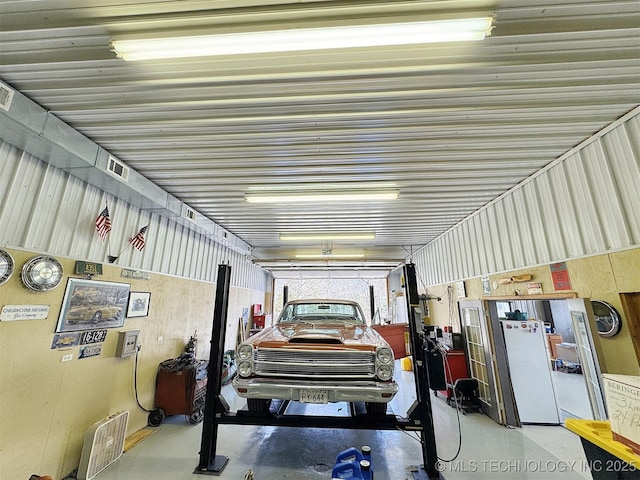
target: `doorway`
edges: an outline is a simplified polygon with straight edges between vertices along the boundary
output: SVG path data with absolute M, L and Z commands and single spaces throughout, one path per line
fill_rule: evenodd
M 504 326 L 517 311 L 521 316 L 517 318 L 539 322 L 544 333 L 542 342 L 532 343 L 528 348 L 535 348 L 536 355 L 544 361 L 538 363 L 538 369 L 543 369 L 550 378 L 553 393 L 548 399 L 558 411 L 560 423 L 567 418 L 577 418 L 591 420 L 606 417 L 600 384 L 601 376 L 589 325 L 589 319 L 593 317 L 588 299 L 527 300 L 513 299 L 506 299 L 502 301 L 490 301 L 492 316 L 498 316 L 498 323 L 492 318 L 494 324 Z M 511 385 L 515 390 L 514 378 L 509 378 Z M 517 401 L 518 392 L 514 392 L 514 397 Z M 527 423 L 526 417 L 520 421 Z M 511 366 L 507 355 L 507 364 Z

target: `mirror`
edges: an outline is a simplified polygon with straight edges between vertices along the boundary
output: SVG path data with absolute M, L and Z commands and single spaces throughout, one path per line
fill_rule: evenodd
M 592 300 L 591 303 L 599 335 L 605 337 L 612 337 L 619 333 L 621 326 L 621 319 L 616 309 L 605 301 L 597 300 Z

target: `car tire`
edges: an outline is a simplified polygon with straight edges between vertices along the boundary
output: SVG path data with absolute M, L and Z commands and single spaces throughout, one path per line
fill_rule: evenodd
M 269 412 L 269 409 L 271 400 L 265 399 L 258 399 L 248 398 L 247 401 L 247 405 L 249 412 L 256 413 L 261 413 L 263 414 Z
M 99 310 L 95 312 L 92 318 L 92 323 L 97 324 L 102 318 L 102 311 Z
M 381 416 L 386 414 L 387 408 L 387 403 L 366 402 L 365 404 L 366 408 L 367 414 Z

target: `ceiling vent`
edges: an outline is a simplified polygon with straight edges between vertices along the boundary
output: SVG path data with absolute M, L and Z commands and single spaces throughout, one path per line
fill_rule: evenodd
M 129 174 L 129 169 L 126 165 L 115 158 L 110 156 L 107 163 L 107 171 L 112 175 L 120 179 L 125 182 L 128 182 Z
M 189 208 L 185 208 L 184 215 L 184 217 L 194 222 L 196 221 L 196 214 L 195 210 Z
M 6 111 L 8 111 L 12 102 L 13 98 L 15 92 L 7 86 L 0 82 L 0 108 Z

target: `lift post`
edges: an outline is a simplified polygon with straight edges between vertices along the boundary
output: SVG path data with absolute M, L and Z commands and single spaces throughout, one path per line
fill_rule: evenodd
M 411 263 L 404 266 L 404 279 L 405 293 L 408 312 L 411 349 L 413 356 L 416 393 L 416 400 L 408 413 L 410 418 L 417 422 L 422 426 L 420 430 L 423 465 L 421 470 L 415 473 L 414 480 L 431 479 L 437 479 L 441 478 L 436 466 L 438 460 L 437 453 L 431 401 L 429 393 L 429 376 L 427 371 L 426 340 L 422 334 L 422 321 L 419 308 L 419 298 L 416 279 L 415 265 Z
M 208 377 L 199 463 L 194 472 L 198 474 L 219 475 L 225 467 L 229 460 L 226 456 L 216 455 L 216 450 L 219 422 L 215 419 L 224 412 L 228 412 L 229 408 L 221 394 L 223 365 L 224 346 L 226 330 L 231 270 L 230 265 L 219 265 L 216 286 L 216 294 L 214 311 Z

